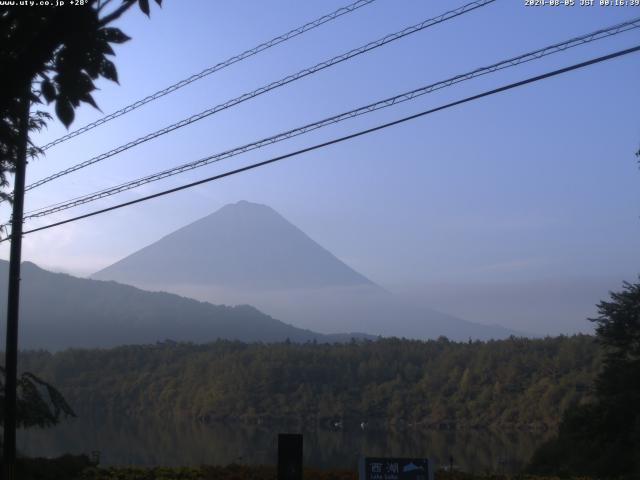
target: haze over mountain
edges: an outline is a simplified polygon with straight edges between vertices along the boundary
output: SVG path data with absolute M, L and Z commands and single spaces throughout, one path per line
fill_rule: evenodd
M 40 348 L 54 350 L 72 347 L 110 347 L 127 344 L 146 344 L 167 340 L 203 343 L 221 338 L 242 340 L 248 342 L 261 341 L 266 342 L 315 340 L 319 342 L 349 341 L 352 336 L 363 337 L 356 334 L 324 335 L 294 327 L 272 318 L 248 305 L 234 307 L 215 305 L 163 292 L 149 292 L 117 283 L 78 278 L 65 274 L 48 272 L 29 262 L 23 262 L 22 267 L 20 332 L 20 346 L 24 349 Z M 8 262 L 0 260 L 0 290 L 6 297 Z M 6 316 L 6 300 L 0 301 L 0 315 Z
M 112 280 L 151 290 L 168 291 L 214 303 L 237 304 L 250 304 L 275 317 L 300 327 L 326 333 L 338 330 L 360 331 L 376 335 L 433 338 L 442 335 L 458 340 L 500 338 L 516 333 L 502 327 L 476 324 L 433 310 L 404 303 L 340 260 L 268 206 L 242 201 L 226 206 L 208 216 L 177 230 L 93 275 L 95 279 Z

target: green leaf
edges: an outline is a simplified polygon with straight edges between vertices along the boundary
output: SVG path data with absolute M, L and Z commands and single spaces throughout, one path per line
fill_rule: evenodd
M 119 44 L 123 43 L 131 39 L 130 37 L 123 33 L 120 29 L 111 27 L 107 27 L 102 29 L 100 33 L 102 38 L 108 42 Z
M 148 16 L 150 15 L 150 11 L 149 4 L 148 0 L 139 0 L 139 6 L 143 13 Z
M 93 82 L 87 74 L 83 72 L 79 72 L 77 77 L 74 80 L 74 90 L 78 92 L 78 95 L 81 95 L 85 93 L 89 93 L 95 89 Z
M 84 68 L 91 78 L 95 79 L 99 76 L 100 72 L 100 66 L 103 56 L 92 52 L 91 53 L 87 53 L 87 55 L 85 63 Z
M 71 104 L 68 99 L 58 97 L 55 108 L 56 114 L 66 127 L 68 128 L 74 119 L 74 110 Z
M 80 96 L 80 100 L 81 100 L 86 103 L 88 103 L 98 110 L 100 110 L 100 109 L 97 104 L 93 98 L 91 94 L 87 93 L 85 94 Z
M 104 40 L 98 40 L 96 44 L 96 49 L 101 53 L 109 55 L 115 55 L 115 53 L 108 41 Z
M 100 74 L 104 77 L 117 83 L 118 83 L 117 71 L 115 66 L 112 62 L 108 60 L 103 58 L 100 67 Z

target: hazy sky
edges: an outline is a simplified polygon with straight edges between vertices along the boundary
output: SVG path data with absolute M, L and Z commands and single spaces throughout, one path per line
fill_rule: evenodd
M 136 206 L 25 237 L 23 258 L 49 268 L 86 276 L 180 227 L 241 198 L 270 205 L 349 265 L 390 290 L 424 300 L 436 308 L 480 322 L 499 323 L 537 333 L 558 333 L 590 328 L 583 318 L 594 311 L 592 305 L 625 280 L 638 279 L 640 253 L 640 170 L 633 154 L 640 146 L 639 53 L 438 113 L 379 133 Z M 411 36 L 267 94 L 28 193 L 26 210 L 80 195 L 241 144 L 640 15 L 640 7 L 525 7 L 522 0 L 499 0 L 493 4 Z M 346 4 L 348 0 L 244 2 L 168 0 L 161 10 L 154 8 L 151 20 L 135 10 L 118 24 L 134 40 L 116 49 L 120 86 L 104 81 L 94 96 L 105 114 L 268 39 Z M 216 74 L 82 136 L 48 150 L 46 157 L 29 164 L 28 183 L 318 62 L 465 3 L 456 1 L 378 0 L 371 5 Z M 522 78 L 640 43 L 640 31 L 633 31 L 453 87 L 407 103 L 183 175 L 26 225 L 37 226 L 183 183 L 422 110 Z M 72 127 L 77 128 L 102 116 L 90 107 L 82 107 Z M 42 145 L 66 132 L 57 122 L 35 139 Z

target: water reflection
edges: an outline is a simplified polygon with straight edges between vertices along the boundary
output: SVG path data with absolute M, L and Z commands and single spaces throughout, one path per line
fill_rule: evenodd
M 51 429 L 18 431 L 18 447 L 22 453 L 32 456 L 56 456 L 66 453 L 88 453 L 100 450 L 102 465 L 137 465 L 141 466 L 162 465 L 166 466 L 239 463 L 246 464 L 276 464 L 276 433 L 296 432 L 295 428 L 268 428 L 222 424 L 205 425 L 196 423 L 153 420 L 90 420 L 81 418 L 68 421 Z M 376 431 L 355 429 L 351 431 L 304 430 L 304 453 L 306 465 L 324 468 L 356 468 L 358 455 L 379 456 L 428 456 L 438 464 L 447 466 L 452 455 L 457 468 L 472 472 L 516 472 L 528 461 L 533 451 L 544 439 L 542 435 L 525 432 L 496 433 L 484 431 Z

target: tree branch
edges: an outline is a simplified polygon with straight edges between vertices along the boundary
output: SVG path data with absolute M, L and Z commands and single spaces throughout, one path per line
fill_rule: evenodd
M 124 0 L 122 5 L 108 15 L 99 20 L 99 26 L 105 26 L 119 18 L 121 16 L 136 3 L 136 0 Z

